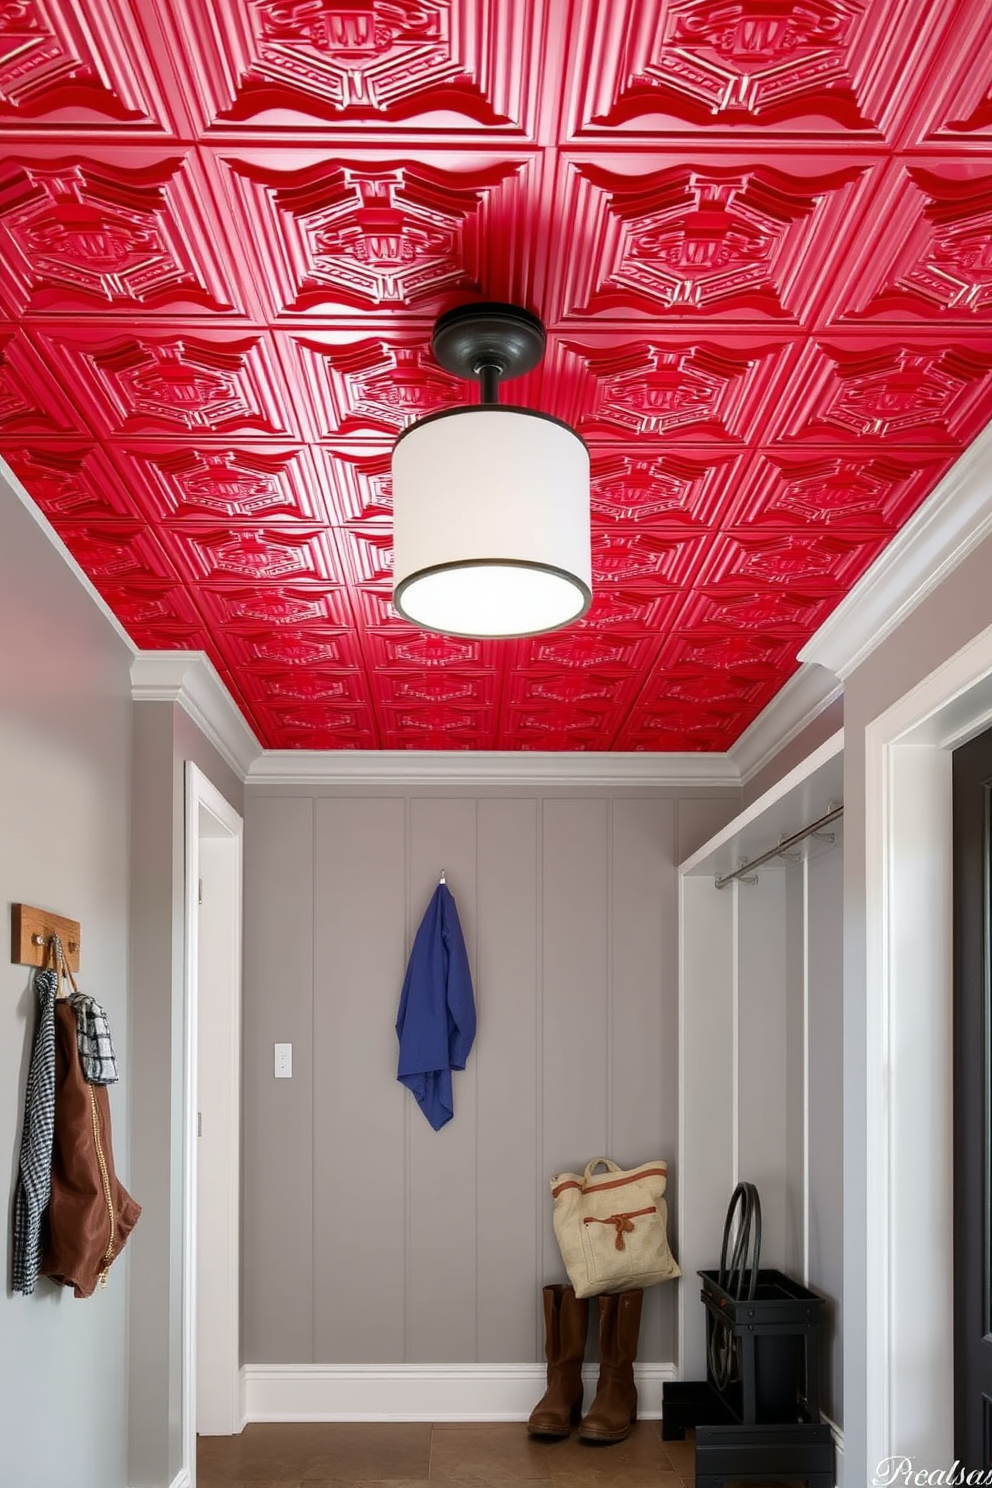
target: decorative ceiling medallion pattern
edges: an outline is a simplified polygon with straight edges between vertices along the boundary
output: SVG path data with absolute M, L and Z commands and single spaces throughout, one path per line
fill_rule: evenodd
M 649 0 L 635 6 L 628 55 L 615 102 L 603 122 L 614 123 L 664 107 L 696 123 L 720 119 L 763 123 L 820 111 L 849 128 L 863 127 L 851 76 L 852 52 L 865 18 L 865 0 L 770 0 L 749 4 L 731 0 L 675 0 L 661 19 Z
M 0 167 L 0 244 L 3 282 L 17 311 L 71 312 L 109 307 L 161 309 L 192 306 L 209 312 L 225 309 L 217 273 L 211 274 L 213 290 L 207 287 L 181 223 L 197 224 L 195 195 L 174 160 L 136 173 L 106 166 L 87 166 L 73 159 L 36 164 L 11 161 Z
M 323 165 L 287 178 L 244 166 L 236 167 L 248 233 L 269 215 L 275 269 L 281 270 L 276 288 L 277 311 L 304 312 L 328 305 L 361 309 L 411 306 L 453 290 L 479 292 L 481 243 L 492 229 L 492 214 L 480 210 L 509 172 L 504 164 L 481 176 L 474 172 L 468 183 L 458 176 L 415 165 L 375 166 L 367 164 L 329 168 Z
M 856 166 L 807 180 L 767 167 L 744 169 L 669 169 L 646 178 L 622 178 L 588 165 L 579 174 L 602 197 L 601 211 L 585 210 L 601 220 L 601 259 L 593 268 L 588 301 L 573 314 L 628 305 L 680 314 L 736 313 L 780 317 L 794 313 L 785 289 L 798 277 L 800 262 L 805 266 L 803 280 L 809 281 L 811 245 L 818 227 L 823 235 L 824 204 L 862 175 Z
M 326 0 L 86 0 L 0 0 L 0 425 L 0 454 L 140 646 L 204 649 L 266 746 L 312 749 L 725 750 L 795 671 L 798 651 L 992 416 L 992 40 L 986 0 Z M 559 633 L 488 643 L 426 634 L 401 621 L 391 603 L 391 445 L 412 420 L 462 403 L 469 394 L 431 358 L 430 329 L 439 311 L 482 297 L 524 303 L 548 324 L 546 359 L 505 397 L 572 423 L 590 446 L 595 597 L 584 619 Z

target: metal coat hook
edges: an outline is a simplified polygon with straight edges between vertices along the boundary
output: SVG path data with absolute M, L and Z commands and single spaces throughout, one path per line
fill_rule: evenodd
M 446 885 L 446 872 L 443 868 L 440 873 L 439 880 L 439 885 Z

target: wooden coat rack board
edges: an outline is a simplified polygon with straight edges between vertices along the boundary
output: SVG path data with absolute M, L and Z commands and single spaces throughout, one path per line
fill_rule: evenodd
M 73 972 L 78 972 L 80 963 L 81 931 L 80 923 L 44 910 L 18 903 L 11 906 L 11 922 L 12 940 L 11 959 L 13 963 L 42 967 L 50 962 L 50 939 L 56 934 L 61 940 L 66 963 Z

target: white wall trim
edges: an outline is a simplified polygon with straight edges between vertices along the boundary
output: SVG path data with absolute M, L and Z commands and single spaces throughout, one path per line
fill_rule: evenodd
M 243 820 L 194 762 L 185 762 L 185 828 L 183 1050 L 183 1129 L 182 1174 L 183 1214 L 181 1358 L 181 1433 L 184 1467 L 190 1481 L 195 1477 L 197 1414 L 197 1264 L 201 1237 L 197 1200 L 197 1150 L 199 983 L 199 889 L 201 834 L 212 817 L 214 834 L 229 838 L 234 850 L 232 864 L 237 884 L 231 937 L 237 958 L 226 993 L 228 1042 L 226 1062 L 232 1102 L 224 1117 L 221 1141 L 226 1141 L 231 1173 L 223 1234 L 212 1237 L 211 1256 L 223 1257 L 222 1276 L 228 1295 L 225 1313 L 231 1330 L 220 1347 L 227 1369 L 228 1411 L 224 1422 L 231 1434 L 239 1428 L 241 1371 L 239 1365 L 240 1228 L 241 976 L 242 858 Z
M 901 529 L 867 571 L 799 653 L 801 661 L 819 663 L 843 679 L 852 672 L 992 530 L 992 482 L 988 474 L 992 457 L 992 424 L 966 450 L 911 519 Z
M 620 752 L 585 753 L 569 752 L 437 751 L 265 751 L 252 762 L 247 778 L 248 785 L 339 785 L 478 784 L 522 783 L 541 784 L 680 787 L 705 785 L 738 787 L 741 782 L 738 768 L 728 754 Z
M 843 1468 L 844 1454 L 844 1434 L 842 1428 L 823 1412 L 821 1410 L 821 1422 L 830 1427 L 834 1443 L 836 1456 L 835 1473 L 835 1481 L 842 1484 L 844 1480 Z
M 250 768 L 261 752 L 261 745 L 236 705 L 222 680 L 205 653 L 184 651 L 142 651 L 136 655 L 131 668 L 132 696 L 135 701 L 177 701 L 243 783 L 246 779 Z
M 864 1082 L 866 1169 L 863 1188 L 844 1202 L 852 1227 L 845 1239 L 845 1282 L 859 1272 L 866 1299 L 863 1338 L 846 1338 L 845 1347 L 858 1348 L 857 1372 L 867 1376 L 862 1460 L 849 1465 L 855 1479 L 867 1475 L 882 1458 L 903 1454 L 926 1463 L 953 1460 L 953 1374 L 949 1323 L 953 1248 L 949 1208 L 952 1141 L 950 1019 L 953 966 L 953 911 L 951 893 L 951 746 L 978 729 L 992 708 L 992 630 L 990 626 L 867 726 L 865 737 L 865 854 L 866 992 L 862 1024 L 852 1025 L 845 1055 Z M 902 1304 L 923 1279 L 923 1294 L 909 1310 Z M 921 1211 L 919 1194 L 930 1196 Z
M 245 1365 L 247 1421 L 525 1421 L 545 1389 L 546 1371 L 544 1364 L 283 1365 Z M 639 1418 L 661 1419 L 662 1384 L 679 1378 L 674 1364 L 635 1363 Z M 597 1376 L 596 1364 L 583 1367 L 586 1407 L 591 1403 Z
M 832 761 L 839 760 L 843 753 L 844 733 L 839 729 L 728 823 L 679 866 L 680 874 L 719 873 L 738 865 L 722 862 L 728 844 L 739 847 L 748 832 L 756 836 L 754 853 L 747 851 L 747 856 L 757 856 L 758 852 L 774 845 L 772 830 L 766 822 L 772 809 L 780 803 L 787 805 L 799 795 L 805 782 L 813 780 Z M 791 822 L 785 829 L 794 832 L 803 822 Z
M 746 784 L 843 693 L 843 686 L 834 674 L 821 665 L 808 663 L 801 666 L 730 748 L 726 755 L 738 768 L 742 785 Z
M 170 1488 L 192 1488 L 192 1480 L 189 1473 L 184 1466 L 177 1474 L 170 1485 Z

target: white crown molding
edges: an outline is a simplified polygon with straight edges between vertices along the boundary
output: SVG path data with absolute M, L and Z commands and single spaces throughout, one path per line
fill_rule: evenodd
M 181 706 L 243 783 L 250 769 L 261 753 L 261 746 L 205 653 L 185 651 L 142 651 L 135 656 L 131 669 L 132 696 L 135 701 L 172 701 Z
M 246 1365 L 245 1372 L 246 1421 L 525 1421 L 545 1388 L 546 1368 L 541 1364 L 377 1365 Z M 668 1363 L 637 1363 L 634 1367 L 638 1396 L 638 1414 L 641 1419 L 661 1419 L 663 1383 L 679 1379 L 675 1365 Z M 583 1366 L 586 1406 L 591 1403 L 597 1376 L 597 1365 Z
M 821 665 L 808 663 L 802 665 L 731 747 L 728 753 L 729 758 L 738 768 L 742 785 L 746 783 L 757 774 L 843 692 L 843 685 L 834 674 Z
M 36 523 L 95 605 L 133 655 L 138 653 L 138 648 L 106 601 L 95 587 L 51 524 L 4 460 L 0 456 L 0 482 L 6 485 Z
M 844 679 L 944 580 L 992 530 L 992 424 L 966 450 L 932 493 L 799 653 L 801 661 L 818 663 Z
M 264 751 L 251 765 L 247 779 L 248 785 L 459 785 L 513 784 L 676 787 L 741 785 L 738 769 L 726 754 L 664 753 L 607 753 L 467 751 L 334 751 Z

